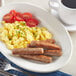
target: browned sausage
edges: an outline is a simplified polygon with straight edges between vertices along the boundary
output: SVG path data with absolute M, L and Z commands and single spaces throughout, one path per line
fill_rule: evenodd
M 61 56 L 62 55 L 62 51 L 60 50 L 45 50 L 44 53 L 44 55 L 55 56 Z
M 49 49 L 60 50 L 61 49 L 59 45 L 58 47 L 58 45 L 45 42 L 36 41 L 32 41 L 30 44 L 30 46 L 35 47 L 39 47 Z
M 54 39 L 48 39 L 46 40 L 40 40 L 40 42 L 44 42 L 53 43 L 54 45 L 55 41 Z
M 40 40 L 39 42 L 51 43 L 54 44 L 55 42 L 55 40 L 53 39 L 49 39 L 45 40 Z M 28 47 L 32 47 L 29 43 L 28 46 Z
M 19 48 L 17 49 L 13 49 L 12 52 L 13 54 L 18 55 L 31 54 L 43 54 L 44 52 L 43 48 Z
M 52 58 L 47 56 L 41 55 L 21 55 L 19 56 L 25 59 L 27 59 L 39 61 L 43 62 L 48 63 L 52 62 Z

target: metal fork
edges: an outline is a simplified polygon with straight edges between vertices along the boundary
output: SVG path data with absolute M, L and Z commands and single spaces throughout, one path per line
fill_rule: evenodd
M 1 70 L 0 71 L 0 76 L 16 76 L 16 75 L 8 73 L 8 72 Z
M 13 67 L 8 61 L 0 58 L 0 70 L 2 70 L 7 71 L 13 69 L 11 70 L 15 70 L 23 73 L 29 76 L 36 76 L 34 74 L 24 71 L 18 68 Z

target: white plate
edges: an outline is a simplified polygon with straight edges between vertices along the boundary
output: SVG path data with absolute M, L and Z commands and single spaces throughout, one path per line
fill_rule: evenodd
M 61 20 L 57 11 L 53 9 L 52 9 L 51 13 L 64 25 L 65 29 L 71 32 L 76 31 L 76 25 L 70 25 L 66 24 Z
M 54 37 L 59 45 L 62 47 L 63 55 L 53 62 L 48 64 L 45 64 L 37 62 L 27 60 L 17 57 L 15 57 L 11 55 L 11 51 L 7 49 L 5 45 L 1 42 L 0 43 L 0 47 L 1 51 L 3 54 L 4 55 L 10 60 L 17 65 L 25 69 L 36 72 L 45 72 L 43 73 L 47 72 L 51 72 L 60 69 L 58 68 L 62 68 L 65 64 L 67 64 L 71 57 L 72 51 L 72 45 L 70 37 L 68 33 L 60 22 L 51 14 L 46 10 L 38 6 L 32 4 L 24 3 L 13 3 L 15 4 L 10 4 L 5 6 L 1 8 L 0 9 L 0 22 L 2 19 L 3 15 L 4 15 L 10 11 L 11 9 L 15 9 L 16 11 L 23 12 L 30 12 L 36 16 L 38 18 L 39 18 L 44 27 L 46 27 L 49 31 L 53 33 Z

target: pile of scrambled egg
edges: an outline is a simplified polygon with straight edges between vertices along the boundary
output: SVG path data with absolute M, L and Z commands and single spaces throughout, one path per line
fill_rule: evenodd
M 27 47 L 27 43 L 28 45 L 31 41 L 35 40 L 39 40 L 37 41 L 42 40 L 51 39 L 52 38 L 52 34 L 48 32 L 48 30 L 46 28 L 42 27 L 28 27 L 25 22 L 21 21 L 22 22 L 17 22 L 17 21 L 14 23 L 8 23 L 2 22 L 2 26 L 4 26 L 0 28 L 0 40 L 4 42 L 6 45 L 8 49 L 20 48 L 24 48 Z

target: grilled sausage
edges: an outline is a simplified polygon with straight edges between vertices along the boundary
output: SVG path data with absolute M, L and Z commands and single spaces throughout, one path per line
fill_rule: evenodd
M 41 55 L 21 55 L 19 56 L 25 59 L 27 59 L 39 61 L 43 62 L 48 63 L 52 62 L 52 58 L 47 56 Z
M 49 49 L 60 50 L 61 49 L 59 45 L 58 47 L 58 45 L 45 42 L 36 41 L 32 41 L 30 44 L 30 46 L 35 47 L 39 47 Z
M 12 52 L 14 55 L 18 55 L 31 54 L 43 54 L 44 52 L 43 48 L 19 48 L 17 49 L 13 49 Z
M 55 41 L 54 39 L 48 39 L 46 40 L 40 40 L 40 42 L 42 42 L 53 43 L 54 45 Z
M 40 40 L 39 42 L 51 43 L 54 44 L 55 42 L 55 40 L 53 39 L 49 39 L 45 40 Z M 28 47 L 32 47 L 29 43 L 28 46 Z
M 44 55 L 55 56 L 61 56 L 62 55 L 62 51 L 60 50 L 45 50 L 44 53 Z

